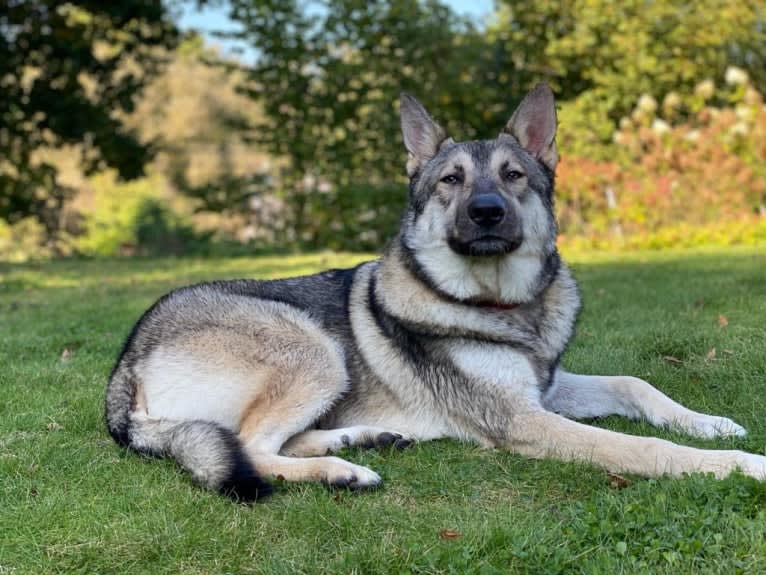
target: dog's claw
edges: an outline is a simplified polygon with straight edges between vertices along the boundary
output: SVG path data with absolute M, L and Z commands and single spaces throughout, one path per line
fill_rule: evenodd
M 399 438 L 393 443 L 393 447 L 397 449 L 404 449 L 409 447 L 415 442 L 412 440 L 403 438 Z
M 389 432 L 383 432 L 376 436 L 375 441 L 376 447 L 383 448 L 389 447 L 402 437 L 401 435 Z

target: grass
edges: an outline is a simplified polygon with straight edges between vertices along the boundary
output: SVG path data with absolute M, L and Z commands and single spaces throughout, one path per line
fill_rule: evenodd
M 321 255 L 210 260 L 158 259 L 0 265 L 0 575 L 11 573 L 307 573 L 434 573 L 766 573 L 766 484 L 737 475 L 721 482 L 699 474 L 681 480 L 632 478 L 631 485 L 619 489 L 605 472 L 587 465 L 537 461 L 447 440 L 417 445 L 403 452 L 348 450 L 343 456 L 377 470 L 387 485 L 375 493 L 333 492 L 320 485 L 281 484 L 273 498 L 249 508 L 197 488 L 169 461 L 147 460 L 117 448 L 106 433 L 102 419 L 103 386 L 122 341 L 133 322 L 154 299 L 172 287 L 209 278 L 283 276 L 354 264 L 362 256 Z M 577 257 L 574 267 L 586 304 L 564 365 L 573 371 L 638 374 L 694 409 L 732 417 L 750 430 L 746 438 L 712 441 L 695 440 L 612 417 L 594 424 L 636 434 L 654 434 L 692 445 L 766 452 L 766 353 L 766 255 L 751 249 Z

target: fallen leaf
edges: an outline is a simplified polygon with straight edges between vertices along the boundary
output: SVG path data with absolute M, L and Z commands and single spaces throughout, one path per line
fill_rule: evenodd
M 669 355 L 667 355 L 663 356 L 664 361 L 665 360 L 672 363 L 681 364 L 683 363 L 683 361 L 673 356 Z
M 722 328 L 727 326 L 729 322 L 726 316 L 722 314 L 719 314 L 718 319 L 718 326 Z
M 65 362 L 69 360 L 72 354 L 71 350 L 67 347 L 62 352 L 60 358 L 60 360 Z
M 705 361 L 706 363 L 714 359 L 716 355 L 716 348 L 712 347 L 708 352 L 705 357 Z
M 51 432 L 60 430 L 62 427 L 59 423 L 55 421 L 51 421 L 51 422 L 47 424 L 46 429 Z
M 726 349 L 723 349 L 722 352 L 727 355 L 733 355 L 736 353 L 732 350 Z
M 455 530 L 448 529 L 444 529 L 439 532 L 439 536 L 444 539 L 456 539 L 461 537 L 462 535 L 461 533 Z
M 606 471 L 607 475 L 610 479 L 610 487 L 617 489 L 623 489 L 631 485 L 632 481 L 622 476 L 612 472 Z

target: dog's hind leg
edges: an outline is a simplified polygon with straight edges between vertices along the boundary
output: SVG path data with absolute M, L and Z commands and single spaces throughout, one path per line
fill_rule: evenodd
M 710 438 L 746 434 L 745 429 L 728 418 L 708 415 L 693 411 L 677 403 L 642 379 L 628 376 L 609 376 L 577 375 L 558 370 L 551 386 L 542 399 L 546 409 L 574 419 L 620 415 L 633 419 L 643 418 L 655 426 L 677 429 L 695 437 Z
M 377 487 L 381 482 L 380 476 L 368 468 L 351 463 L 341 458 L 326 456 L 321 457 L 291 456 L 292 455 L 312 455 L 312 453 L 303 453 L 282 449 L 285 439 L 296 429 L 289 430 L 284 424 L 286 420 L 274 421 L 268 416 L 259 418 L 256 426 L 248 425 L 244 434 L 240 431 L 240 439 L 244 445 L 245 451 L 260 475 L 291 481 L 320 481 L 330 485 L 358 489 Z M 277 422 L 281 427 L 275 427 Z
M 402 434 L 375 427 L 361 426 L 324 430 L 311 430 L 295 435 L 282 446 L 280 453 L 285 455 L 305 457 L 323 455 L 336 452 L 345 447 L 357 446 L 367 448 L 384 448 L 389 447 L 404 448 L 411 444 L 411 440 L 403 438 Z
M 300 434 L 326 413 L 336 399 L 347 388 L 347 377 L 341 354 L 326 342 L 296 341 L 294 347 L 299 345 L 307 347 L 302 354 L 304 360 L 300 370 L 279 369 L 273 372 L 267 391 L 258 396 L 245 411 L 240 422 L 239 439 L 259 475 L 291 481 L 321 481 L 331 485 L 359 489 L 375 487 L 381 483 L 380 475 L 369 469 L 349 462 L 337 457 L 288 457 L 281 449 L 291 437 Z

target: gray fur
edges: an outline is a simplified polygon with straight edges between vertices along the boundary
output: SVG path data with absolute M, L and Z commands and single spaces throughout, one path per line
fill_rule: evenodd
M 119 444 L 144 453 L 175 458 L 202 486 L 252 498 L 269 491 L 258 476 L 321 481 L 353 489 L 378 486 L 381 477 L 369 469 L 326 455 L 348 445 L 387 445 L 395 441 L 456 437 L 537 457 L 585 460 L 619 471 L 653 475 L 703 470 L 722 476 L 737 467 L 756 477 L 766 476 L 766 458 L 740 452 L 705 451 L 595 429 L 563 418 L 618 413 L 707 437 L 745 433 L 732 420 L 691 412 L 637 378 L 577 376 L 558 369 L 580 306 L 576 283 L 557 253 L 553 195 L 555 164 L 555 109 L 549 88 L 539 86 L 524 101 L 496 140 L 454 143 L 414 98 L 402 97 L 402 127 L 409 156 L 410 202 L 400 230 L 380 259 L 348 270 L 332 270 L 305 277 L 271 281 L 244 280 L 206 283 L 177 290 L 160 299 L 136 324 L 111 375 L 105 400 L 108 430 Z

